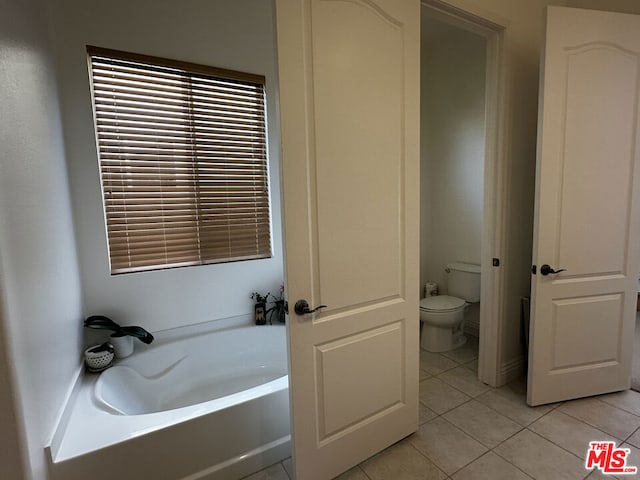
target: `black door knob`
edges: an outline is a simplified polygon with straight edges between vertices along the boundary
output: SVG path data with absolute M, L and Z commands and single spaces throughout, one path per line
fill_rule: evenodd
M 566 269 L 562 269 L 554 270 L 550 265 L 546 264 L 545 264 L 540 267 L 540 271 L 541 275 L 546 276 L 550 274 L 557 274 L 561 272 L 566 271 Z
M 311 309 L 307 301 L 303 299 L 296 301 L 294 306 L 294 310 L 297 315 L 303 315 L 313 313 L 317 311 L 322 308 L 326 308 L 326 305 L 321 305 L 313 309 Z

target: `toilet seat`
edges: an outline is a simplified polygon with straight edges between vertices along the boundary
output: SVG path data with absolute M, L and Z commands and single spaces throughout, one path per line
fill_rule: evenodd
M 462 309 L 466 305 L 466 301 L 460 298 L 446 295 L 439 295 L 425 298 L 420 301 L 420 310 L 424 312 L 434 312 L 443 313 L 456 311 Z

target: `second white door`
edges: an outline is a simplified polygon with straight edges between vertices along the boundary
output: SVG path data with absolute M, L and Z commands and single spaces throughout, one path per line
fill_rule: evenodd
M 532 277 L 531 342 L 529 358 L 528 403 L 534 405 L 605 393 L 629 388 L 636 304 L 637 277 L 640 260 L 640 156 L 638 113 L 640 108 L 640 16 L 556 7 L 549 7 L 548 11 L 540 112 L 533 261 L 537 270 Z

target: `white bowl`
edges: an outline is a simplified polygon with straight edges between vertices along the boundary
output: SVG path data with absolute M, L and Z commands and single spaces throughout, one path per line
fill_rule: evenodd
M 100 346 L 101 345 L 95 345 L 86 349 L 84 353 L 85 359 L 85 363 L 87 367 L 90 371 L 101 371 L 111 366 L 112 362 L 114 358 L 114 351 L 104 350 L 97 352 L 91 351 Z

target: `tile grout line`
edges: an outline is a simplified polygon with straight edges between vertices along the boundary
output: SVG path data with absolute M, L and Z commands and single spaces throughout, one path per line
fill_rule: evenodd
M 560 402 L 549 410 L 549 411 L 542 414 L 539 417 L 525 425 L 514 419 L 505 415 L 501 412 L 495 408 L 493 408 L 492 404 L 487 404 L 479 402 L 491 409 L 497 413 L 502 415 L 525 428 L 527 428 L 532 424 L 536 422 L 550 413 L 555 410 L 565 402 Z M 493 388 L 475 398 L 478 398 L 490 392 L 497 392 L 498 389 L 503 387 L 490 387 Z M 525 401 L 525 406 L 532 408 L 536 407 L 529 407 Z M 510 400 L 504 396 L 505 400 Z
M 640 426 L 630 434 L 627 438 L 622 441 L 628 443 L 629 438 L 630 438 L 636 434 L 636 433 L 640 431 Z M 631 445 L 633 445 L 632 443 Z M 636 448 L 638 448 L 637 446 Z
M 492 453 L 522 473 L 527 477 L 532 479 L 533 480 L 537 480 L 531 475 L 530 475 L 522 469 L 507 459 L 502 456 L 497 452 L 494 451 L 494 449 L 490 449 L 488 453 L 487 451 L 483 456 L 489 453 Z M 517 434 L 517 433 L 509 437 L 510 438 L 511 438 Z M 522 431 L 521 429 L 518 433 Z M 523 427 L 523 429 L 525 428 L 527 427 Z
M 454 428 L 458 430 L 471 438 L 482 446 L 488 449 L 481 454 L 465 464 L 450 474 L 444 471 L 443 467 L 442 467 L 433 459 L 419 450 L 409 441 L 410 445 L 424 457 L 428 459 L 432 463 L 447 475 L 451 476 L 458 472 L 470 464 L 483 456 L 492 449 L 488 447 L 474 437 L 463 430 L 442 416 L 445 414 L 443 413 L 429 420 L 425 424 L 430 422 L 435 419 L 440 418 L 445 421 Z M 458 406 L 463 405 L 469 402 L 474 399 L 471 399 Z M 448 410 L 446 413 L 452 410 Z
M 602 428 L 595 425 L 586 420 L 579 418 L 572 414 L 568 411 L 563 411 L 560 413 L 563 413 L 578 421 L 588 425 L 593 428 L 602 431 L 602 432 L 615 438 L 618 440 L 622 440 L 620 438 L 612 434 L 602 430 Z M 632 415 L 640 419 L 640 417 L 631 413 L 602 401 L 594 397 L 594 400 L 621 411 Z M 635 430 L 627 437 L 628 438 L 634 434 Z M 562 402 L 563 406 L 566 402 Z M 625 439 L 621 441 L 626 441 Z
M 640 418 L 640 416 L 636 414 L 625 409 L 619 407 L 615 405 L 609 403 L 603 400 L 599 400 L 602 402 L 612 407 L 634 416 Z M 631 438 L 636 432 L 640 431 L 640 426 L 638 426 L 635 430 L 630 433 L 626 438 L 621 440 L 622 443 L 628 443 L 629 438 Z M 616 438 L 618 438 L 614 435 L 610 435 Z M 597 428 L 599 431 L 600 429 L 596 427 L 593 428 Z M 631 444 L 632 445 L 635 447 L 635 445 Z
M 358 468 L 360 472 L 362 472 L 365 477 L 369 480 L 373 480 L 367 473 L 361 465 L 362 465 L 362 463 L 366 462 L 366 460 L 357 465 L 357 469 Z
M 531 476 L 509 460 L 501 455 L 495 449 L 516 435 L 525 430 L 543 439 L 567 453 L 581 462 L 584 462 L 584 458 L 582 458 L 552 440 L 541 435 L 530 428 L 534 424 L 558 409 L 567 402 L 559 402 L 539 417 L 526 425 L 524 425 L 510 418 L 491 406 L 479 402 L 487 407 L 518 425 L 521 428 L 505 439 L 493 448 L 487 446 L 472 434 L 461 429 L 445 418 L 444 415 L 466 404 L 491 391 L 489 390 L 474 397 L 450 384 L 440 379 L 442 381 L 452 388 L 470 397 L 470 398 L 459 405 L 439 414 L 436 411 L 436 416 L 425 423 L 440 417 L 485 447 L 489 450 L 458 469 L 450 475 L 454 475 L 467 466 L 485 455 L 490 451 L 530 478 Z M 628 439 L 632 437 L 636 432 L 640 431 L 640 426 L 623 439 L 621 439 L 602 430 L 597 426 L 574 416 L 564 411 L 559 412 L 565 414 L 577 421 L 581 423 L 605 434 L 614 437 L 622 443 L 628 443 Z M 623 412 L 639 417 L 634 413 L 604 401 L 597 399 L 601 402 Z M 453 369 L 449 369 L 435 376 L 437 378 L 444 373 Z M 437 466 L 439 465 L 430 458 L 423 454 L 427 458 Z M 585 479 L 592 473 L 586 471 Z M 420 403 L 429 409 L 428 404 Z
M 461 429 L 445 418 L 444 415 L 466 404 L 491 391 L 495 391 L 499 387 L 491 387 L 484 383 L 482 385 L 487 385 L 489 389 L 475 396 L 470 395 L 444 380 L 438 377 L 454 369 L 465 365 L 460 364 L 445 370 L 429 378 L 436 378 L 455 390 L 469 397 L 469 399 L 458 405 L 442 413 L 433 412 L 437 415 L 423 424 L 423 425 L 437 418 L 441 418 L 448 423 L 485 447 L 488 451 L 473 459 L 450 474 L 446 473 L 450 478 L 457 473 L 479 459 L 491 452 L 515 468 L 529 478 L 535 478 L 493 450 L 500 445 L 524 430 L 529 430 L 528 425 L 524 425 L 504 415 L 500 412 L 489 405 L 484 405 L 498 414 L 506 418 L 519 426 L 519 430 L 505 439 L 493 448 L 489 447 L 469 433 Z M 440 466 L 433 460 L 419 450 L 414 445 L 414 449 L 442 470 Z M 562 404 L 558 404 L 550 410 L 529 424 L 530 425 L 541 418 L 553 411 Z M 478 359 L 476 358 L 464 363 L 470 363 Z M 432 411 L 425 403 L 419 402 Z M 455 359 L 449 359 L 456 363 Z
M 474 399 L 490 391 L 494 387 L 492 387 L 487 384 L 481 381 L 482 385 L 483 385 L 487 387 L 488 389 L 483 391 L 480 393 L 474 396 L 469 393 L 465 392 L 459 388 L 456 387 L 445 380 L 438 377 L 447 373 L 451 370 L 447 370 L 449 371 L 443 372 L 434 378 L 438 378 L 441 381 L 449 386 Z
M 636 413 L 626 409 L 618 406 L 605 400 L 598 398 L 597 399 L 597 400 L 610 406 L 616 408 L 632 415 L 640 418 L 640 416 Z M 628 391 L 632 391 L 636 393 L 640 394 L 640 393 L 630 389 L 626 389 L 628 390 L 623 390 L 619 392 L 611 392 L 614 393 L 619 393 Z
M 525 430 L 549 442 L 582 461 L 584 461 L 571 452 L 567 451 L 567 450 L 542 436 L 531 430 L 527 427 L 523 427 L 523 428 L 506 439 L 491 450 L 494 454 L 500 457 L 500 458 L 516 468 L 527 476 L 535 480 L 536 478 L 531 475 L 525 471 L 495 450 L 497 448 L 501 445 L 520 433 Z M 549 412 L 542 416 L 546 416 Z M 587 478 L 584 476 L 583 480 Z
M 456 426 L 451 421 L 450 424 L 459 429 L 482 445 L 488 448 L 488 451 L 454 472 L 453 475 L 480 458 L 490 452 L 494 453 L 496 455 L 530 478 L 534 478 L 508 459 L 502 456 L 499 452 L 494 450 L 498 447 L 520 433 L 524 430 L 527 430 L 543 439 L 548 441 L 562 450 L 581 460 L 583 460 L 559 445 L 529 429 L 530 426 L 539 420 L 548 415 L 561 405 L 561 403 L 555 406 L 535 420 L 527 425 L 524 425 L 510 418 L 488 405 L 478 402 L 481 404 L 489 408 L 498 414 L 511 421 L 520 427 L 517 431 L 510 435 L 494 447 L 490 447 L 486 445 L 470 433 L 463 430 Z M 473 396 L 470 400 L 437 416 L 442 416 L 475 399 Z M 485 392 L 477 397 L 482 396 Z M 447 419 L 443 417 L 444 420 L 448 421 Z
M 577 458 L 582 462 L 586 461 L 585 460 L 585 459 L 578 456 L 561 445 L 550 439 L 545 437 L 542 435 L 532 430 L 527 427 L 527 430 L 531 433 L 532 433 L 554 445 L 568 453 Z M 605 433 L 607 432 L 602 432 Z
M 284 462 L 281 462 L 282 468 L 284 469 L 285 473 L 285 474 L 289 480 L 293 480 L 292 479 L 288 472 L 284 466 Z
M 451 478 L 451 476 L 452 475 L 458 471 L 454 472 L 451 475 L 445 472 L 443 468 L 431 458 L 418 449 L 413 443 L 409 441 L 408 444 L 419 454 L 436 467 L 438 470 L 446 475 L 446 478 Z M 434 420 L 436 418 L 438 417 L 434 417 Z M 433 419 L 429 420 L 429 421 L 433 420 Z
M 522 429 L 507 438 L 494 447 L 491 451 L 492 451 L 501 458 L 515 467 L 522 471 L 529 476 L 530 476 L 516 465 L 503 456 L 498 452 L 494 450 L 507 441 L 523 431 L 526 430 L 531 433 L 559 448 L 565 452 L 568 453 L 582 462 L 584 462 L 584 459 L 579 457 L 572 452 L 563 447 L 552 440 L 545 437 L 530 429 L 529 427 L 552 412 L 556 410 L 557 406 L 544 414 L 537 419 L 526 426 L 522 427 Z M 575 420 L 580 421 L 579 418 Z M 587 476 L 591 474 L 588 472 Z M 585 422 L 581 422 L 587 424 Z
M 603 434 L 612 437 L 621 443 L 626 442 L 626 439 L 622 439 L 612 434 L 606 432 L 599 427 L 591 424 L 579 418 L 573 416 L 564 411 L 560 411 L 559 413 L 563 414 L 568 416 L 574 420 L 602 433 Z M 631 437 L 635 431 L 635 429 L 627 438 L 627 439 Z M 547 412 L 550 413 L 556 410 L 556 409 Z M 556 443 L 549 439 L 548 440 L 555 444 Z M 640 426 L 639 426 L 637 430 L 640 429 Z M 561 448 L 564 448 L 559 445 Z M 546 416 L 547 414 L 543 415 Z M 545 438 L 547 437 L 542 437 Z
M 514 421 L 503 415 L 502 416 L 507 419 L 511 421 L 520 427 L 517 431 L 510 435 L 506 438 L 493 447 L 491 447 L 485 444 L 479 439 L 475 437 L 470 433 L 465 431 L 458 427 L 450 421 L 445 418 L 443 419 L 448 421 L 457 428 L 459 429 L 479 443 L 484 446 L 490 451 L 492 450 L 524 430 L 528 428 Z M 447 414 L 452 411 L 451 409 Z M 498 413 L 500 412 L 495 412 Z

